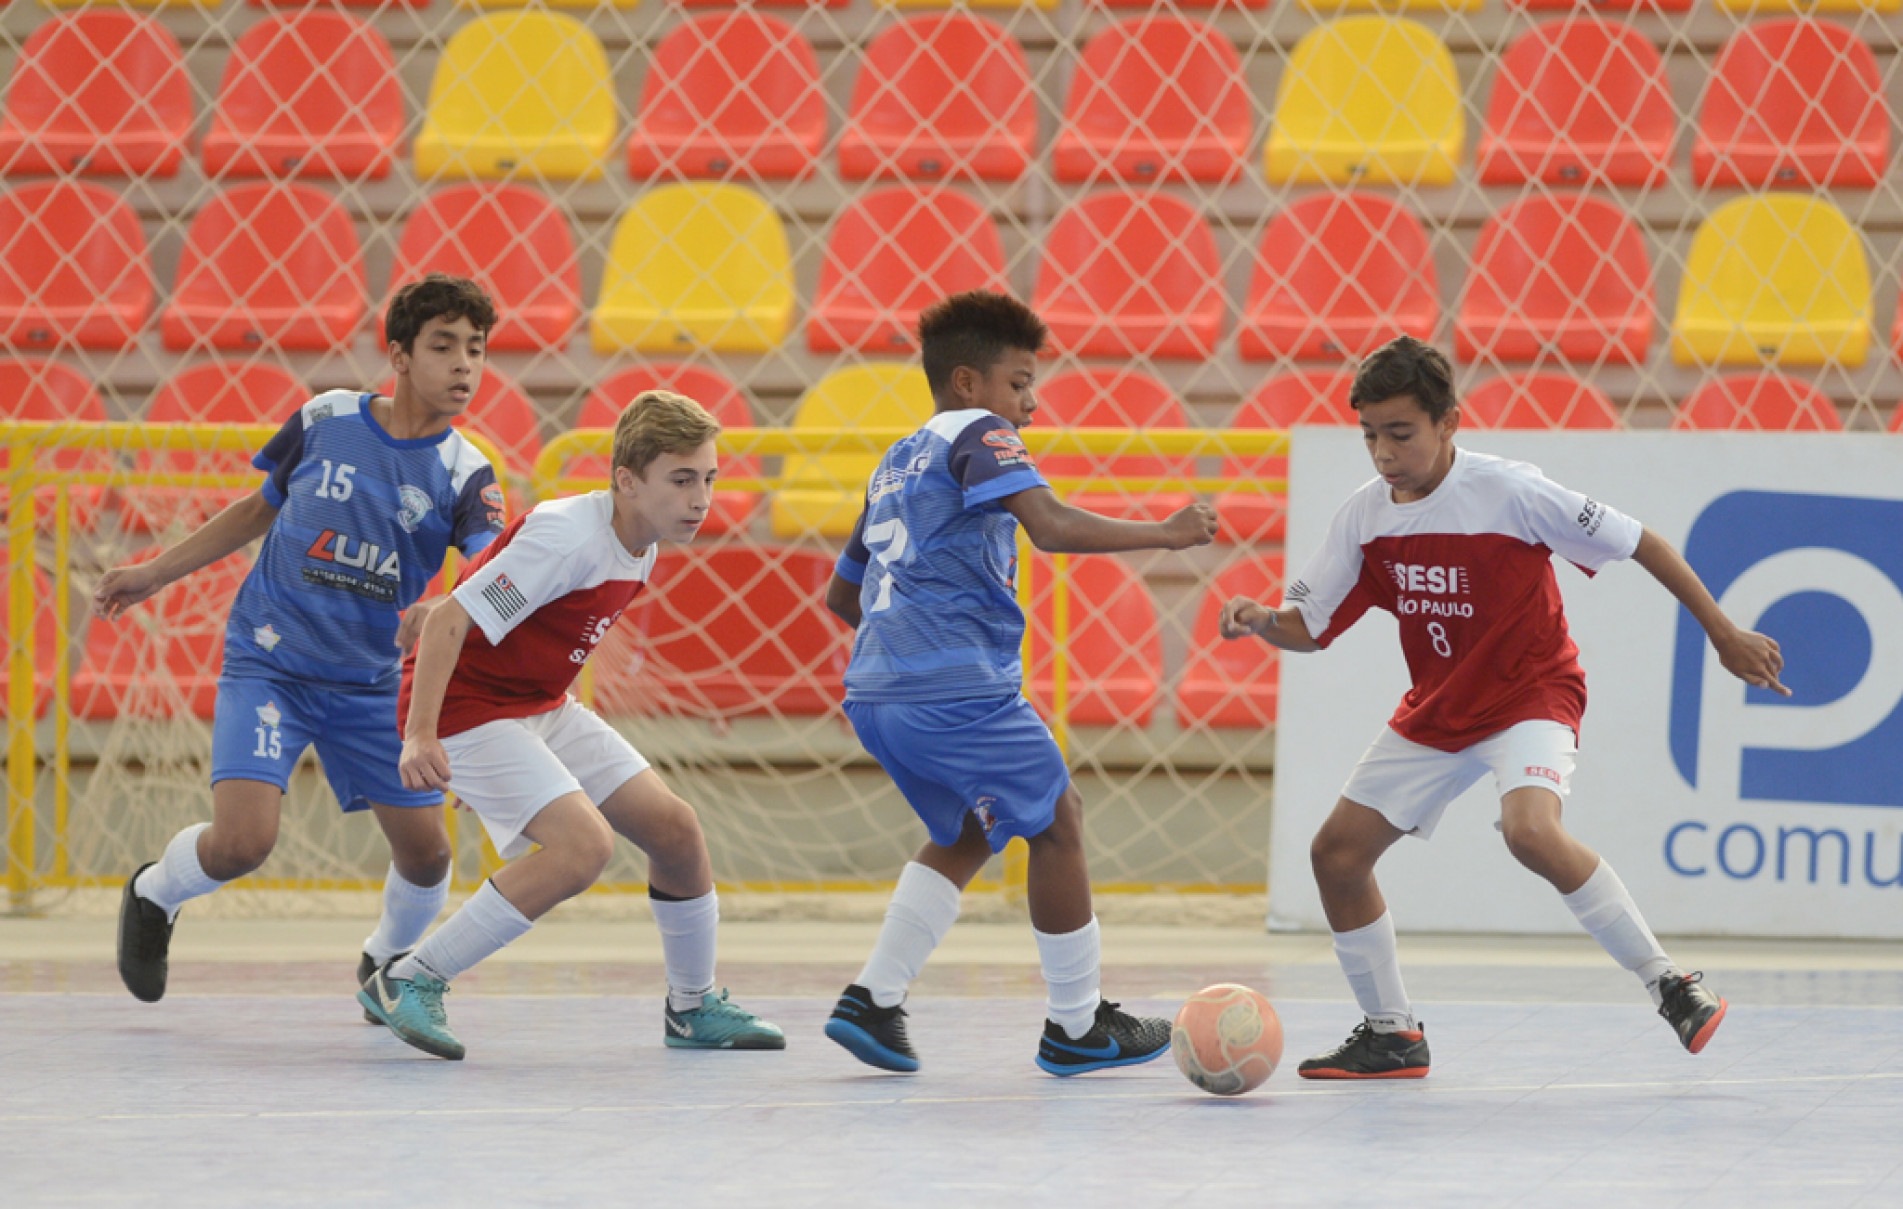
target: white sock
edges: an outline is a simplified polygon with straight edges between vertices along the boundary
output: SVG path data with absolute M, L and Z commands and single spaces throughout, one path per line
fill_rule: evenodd
M 704 895 L 693 899 L 670 901 L 650 897 L 649 902 L 661 934 L 669 1004 L 677 1013 L 699 1008 L 704 995 L 714 988 L 718 921 L 719 915 L 717 890 Z
M 962 891 L 941 874 L 917 862 L 907 862 L 900 875 L 875 946 L 856 982 L 869 991 L 877 1007 L 893 1007 L 903 1002 L 910 986 L 958 917 Z
M 407 956 L 394 964 L 390 977 L 409 980 L 421 971 L 447 983 L 523 935 L 532 927 L 532 922 L 518 911 L 489 881 L 485 881 L 475 894 Z
M 208 876 L 202 868 L 197 852 L 198 837 L 210 827 L 210 823 L 200 823 L 182 830 L 169 842 L 160 859 L 139 875 L 134 884 L 135 893 L 165 910 L 169 919 L 175 919 L 181 906 L 191 899 L 212 893 L 226 883 Z
M 1417 1027 L 1404 987 L 1398 964 L 1398 950 L 1392 915 L 1384 911 L 1379 919 L 1361 928 L 1333 934 L 1334 950 L 1358 1003 L 1371 1025 L 1379 1032 L 1411 1031 Z
M 421 886 L 408 882 L 392 863 L 387 873 L 383 896 L 383 912 L 376 930 L 364 943 L 363 951 L 380 966 L 398 954 L 414 948 L 443 907 L 448 895 L 449 875 L 433 886 Z
M 1621 967 L 1636 973 L 1657 1005 L 1661 1000 L 1657 984 L 1661 976 L 1675 968 L 1644 921 L 1623 882 L 1603 859 L 1588 879 L 1574 892 L 1561 897 L 1581 924 Z
M 1093 1027 L 1100 1000 L 1100 928 L 1095 915 L 1084 928 L 1065 934 L 1049 934 L 1033 929 L 1048 994 L 1047 1016 L 1061 1026 L 1072 1040 L 1080 1039 Z

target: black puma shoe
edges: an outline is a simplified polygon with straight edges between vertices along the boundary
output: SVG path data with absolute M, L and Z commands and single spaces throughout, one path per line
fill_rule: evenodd
M 1702 986 L 1702 971 L 1689 974 L 1669 973 L 1659 978 L 1658 987 L 1662 999 L 1659 1014 L 1674 1028 L 1687 1051 L 1697 1055 L 1706 1046 L 1723 1020 L 1728 1008 L 1727 1002 Z
M 1365 1020 L 1358 1024 L 1345 1041 L 1333 1050 L 1301 1062 L 1297 1074 L 1306 1079 L 1378 1079 L 1423 1078 L 1429 1073 L 1430 1057 L 1423 1028 L 1391 1032 L 1378 1032 Z

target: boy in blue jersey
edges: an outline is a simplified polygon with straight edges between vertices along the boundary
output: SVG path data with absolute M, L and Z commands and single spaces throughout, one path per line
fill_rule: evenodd
M 384 317 L 395 397 L 344 391 L 321 393 L 291 416 L 253 461 L 267 476 L 265 483 L 154 560 L 107 571 L 92 597 L 96 614 L 113 621 L 169 584 L 264 537 L 259 557 L 237 594 L 228 623 L 211 741 L 213 820 L 186 828 L 126 882 L 120 917 L 117 963 L 125 985 L 140 1001 L 155 1002 L 166 992 L 169 941 L 180 906 L 260 867 L 276 843 L 283 794 L 298 758 L 313 742 L 343 810 L 372 810 L 393 850 L 379 926 L 364 945 L 358 979 L 414 946 L 445 902 L 451 854 L 438 790 L 406 790 L 400 776 L 396 708 L 402 649 L 413 640 L 427 606 L 413 607 L 454 546 L 470 557 L 484 549 L 505 526 L 503 495 L 487 458 L 451 427 L 478 389 L 496 309 L 480 287 L 465 279 L 433 274 L 398 291 Z
M 1217 529 L 1214 510 L 1195 503 L 1162 522 L 1122 522 L 1059 503 L 1017 435 L 1037 408 L 1031 391 L 1047 329 L 1030 309 L 1010 297 L 975 290 L 943 300 L 920 316 L 922 360 L 937 412 L 924 428 L 889 449 L 870 479 L 865 505 L 827 591 L 827 607 L 858 630 L 845 684 L 845 710 L 857 733 L 926 824 L 930 838 L 902 872 L 871 958 L 835 1006 L 824 1032 L 868 1065 L 907 1073 L 920 1065 L 903 1027 L 905 992 L 957 917 L 962 889 L 1014 835 L 1027 840 L 1029 911 L 1048 989 L 1048 1013 L 1035 1062 L 1048 1073 L 1065 1075 L 1150 1061 L 1169 1047 L 1170 1021 L 1127 1014 L 1099 994 L 1100 943 L 1082 841 L 1082 803 L 1053 735 L 1021 693 L 1023 616 L 1014 589 L 1018 525 L 1038 549 L 1057 554 L 1178 549 L 1209 543 Z

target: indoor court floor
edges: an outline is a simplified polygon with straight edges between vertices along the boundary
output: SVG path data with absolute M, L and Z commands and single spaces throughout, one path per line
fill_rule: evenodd
M 446 1006 L 470 1057 L 450 1064 L 414 1052 L 360 1019 L 348 981 L 363 927 L 350 921 L 192 921 L 180 926 L 168 998 L 148 1007 L 125 995 L 112 968 L 110 919 L 0 921 L 0 1206 L 285 1206 L 289 1205 L 1104 1206 L 1903 1206 L 1903 945 L 1686 941 L 1667 945 L 1732 1002 L 1728 1018 L 1703 1056 L 1686 1056 L 1635 984 L 1586 941 L 1404 936 L 1401 951 L 1436 1062 L 1426 1081 L 1327 1085 L 1296 1079 L 1294 1062 L 1341 1040 L 1356 1017 L 1324 936 L 1269 936 L 1256 929 L 1105 924 L 1107 995 L 1160 1014 L 1206 983 L 1245 981 L 1276 1001 L 1289 1040 L 1283 1066 L 1258 1093 L 1225 1101 L 1194 1091 L 1169 1061 L 1058 1081 L 1031 1064 L 1043 1012 L 1027 926 L 968 922 L 956 928 L 909 1003 L 922 1072 L 892 1076 L 861 1066 L 819 1032 L 832 1000 L 870 946 L 876 923 L 733 923 L 724 928 L 721 982 L 789 1033 L 785 1053 L 690 1053 L 662 1047 L 658 951 L 651 922 L 548 922 L 501 959 L 460 979 Z

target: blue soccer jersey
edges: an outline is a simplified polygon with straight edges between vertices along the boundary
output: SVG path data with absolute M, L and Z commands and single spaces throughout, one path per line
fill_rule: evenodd
M 502 493 L 488 460 L 454 428 L 426 438 L 396 439 L 372 415 L 370 394 L 332 390 L 304 404 L 267 443 L 253 463 L 268 474 L 262 493 L 280 510 L 235 601 L 226 632 L 224 667 L 226 676 L 292 677 L 311 683 L 397 689 L 401 654 L 394 645 L 401 612 L 418 599 L 441 568 L 450 544 L 473 556 L 491 542 L 507 521 Z
M 1012 425 L 989 411 L 974 409 L 939 413 L 918 432 L 898 442 L 884 455 L 868 486 L 865 507 L 837 564 L 838 576 L 861 585 L 862 619 L 845 679 L 847 701 L 914 702 L 1001 697 L 1022 691 L 1021 647 L 1024 619 L 1015 594 L 1017 520 L 999 502 L 1026 490 L 1047 486 Z

